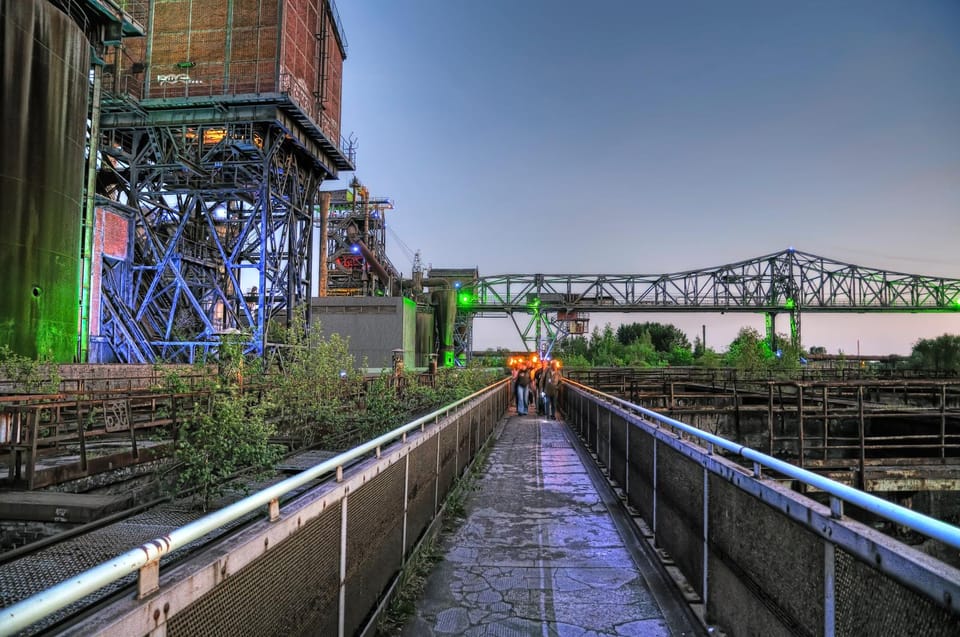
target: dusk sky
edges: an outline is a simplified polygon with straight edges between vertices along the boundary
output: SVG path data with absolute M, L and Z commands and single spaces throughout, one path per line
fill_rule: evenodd
M 412 271 L 411 251 L 420 250 L 425 264 L 441 267 L 478 267 L 481 276 L 510 273 L 657 274 L 712 267 L 780 251 L 788 247 L 841 261 L 902 272 L 960 278 L 960 3 L 955 0 L 774 1 L 514 0 L 339 0 L 338 5 L 349 46 L 344 68 L 342 130 L 358 138 L 357 176 L 375 195 L 393 198 L 396 209 L 389 215 L 388 255 L 405 277 Z M 960 332 L 960 315 L 827 316 L 803 314 L 803 345 L 824 345 L 830 353 L 906 354 L 917 339 Z M 722 351 L 743 325 L 764 329 L 761 315 L 592 314 L 590 327 L 653 320 L 679 326 L 692 341 L 706 324 L 708 346 Z M 510 320 L 476 319 L 474 348 L 521 346 Z M 788 331 L 784 316 L 777 331 Z

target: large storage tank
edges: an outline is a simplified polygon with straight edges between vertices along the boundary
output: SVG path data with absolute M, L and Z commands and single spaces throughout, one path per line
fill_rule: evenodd
M 77 349 L 79 286 L 79 246 L 81 223 L 90 45 L 79 25 L 45 0 L 0 0 L 0 66 L 4 75 L 0 101 L 0 119 L 5 125 L 4 149 L 0 156 L 0 217 L 4 226 L 0 236 L 0 273 L 3 283 L 0 296 L 0 346 L 6 345 L 18 354 L 30 357 L 50 355 L 58 362 L 72 362 Z
M 447 289 L 440 289 L 432 292 L 435 322 L 435 327 L 438 337 L 438 364 L 443 367 L 453 367 L 455 363 L 454 354 L 454 326 L 457 309 L 457 299 L 455 290 Z
M 426 308 L 417 310 L 416 317 L 416 366 L 425 368 L 429 366 L 431 355 L 436 354 L 435 349 L 434 314 L 429 308 Z

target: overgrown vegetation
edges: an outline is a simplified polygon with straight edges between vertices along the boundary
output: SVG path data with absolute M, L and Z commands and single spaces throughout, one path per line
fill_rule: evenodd
M 176 459 L 178 466 L 177 484 L 179 489 L 195 488 L 203 510 L 207 510 L 213 498 L 224 494 L 228 477 L 242 469 L 252 470 L 256 474 L 265 474 L 281 456 L 281 447 L 269 443 L 276 429 L 265 421 L 265 406 L 253 399 L 252 395 L 241 393 L 237 387 L 211 394 L 207 401 L 197 402 L 181 423 L 176 448 Z
M 711 368 L 725 367 L 747 372 L 781 375 L 792 375 L 805 364 L 809 353 L 792 342 L 788 335 L 778 334 L 773 348 L 761 333 L 750 327 L 742 328 L 723 354 L 706 347 L 698 336 L 692 347 L 684 333 L 674 326 L 648 322 L 620 326 L 616 331 L 608 324 L 603 329 L 595 328 L 589 336 L 568 338 L 557 346 L 555 356 L 563 359 L 567 368 L 614 367 L 640 367 L 693 366 Z M 885 369 L 914 370 L 942 375 L 960 375 L 960 335 L 945 334 L 933 339 L 922 339 L 916 342 L 909 357 L 885 361 Z M 833 370 L 841 371 L 853 363 L 841 355 L 832 361 Z M 826 355 L 825 347 L 810 347 L 809 355 Z
M 2 345 L 0 349 L 0 377 L 8 380 L 12 385 L 12 391 L 26 393 L 55 393 L 59 391 L 61 382 L 61 377 L 58 366 L 53 360 L 49 353 L 41 356 L 38 360 L 17 354 L 6 345 Z
M 960 374 L 960 335 L 944 334 L 933 339 L 922 339 L 914 343 L 908 365 L 916 369 L 928 370 L 941 374 Z
M 434 376 L 384 373 L 375 378 L 367 377 L 349 352 L 349 342 L 336 333 L 325 338 L 318 326 L 308 330 L 300 315 L 288 329 L 277 332 L 284 340 L 268 373 L 256 358 L 243 355 L 249 336 L 239 335 L 228 337 L 220 347 L 217 380 L 209 386 L 210 398 L 196 403 L 181 420 L 175 459 L 179 470 L 178 487 L 195 487 L 205 508 L 222 492 L 225 479 L 242 468 L 264 470 L 277 461 L 280 448 L 269 441 L 281 439 L 295 448 L 321 444 L 331 449 L 388 432 L 415 417 L 481 389 L 496 380 L 491 373 L 477 368 L 442 369 Z M 176 392 L 185 386 L 175 372 L 164 376 L 164 386 Z
M 763 337 L 753 328 L 743 328 L 724 355 L 705 347 L 698 336 L 692 346 L 684 333 L 678 327 L 652 322 L 622 325 L 615 331 L 608 323 L 603 329 L 595 328 L 589 337 L 576 337 L 563 342 L 558 348 L 556 354 L 569 368 L 598 367 L 638 367 L 642 368 L 676 366 L 728 367 L 751 371 L 786 372 L 800 367 L 804 352 L 790 343 L 789 336 L 777 335 L 778 347 L 775 352 Z

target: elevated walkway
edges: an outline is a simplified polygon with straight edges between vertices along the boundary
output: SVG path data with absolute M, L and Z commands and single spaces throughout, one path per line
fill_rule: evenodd
M 442 538 L 443 559 L 430 575 L 423 597 L 418 601 L 416 616 L 405 625 L 404 637 L 468 635 L 696 635 L 705 633 L 658 563 L 647 554 L 648 549 L 602 476 L 580 456 L 585 453 L 565 424 L 538 416 L 510 416 L 496 433 L 486 466 L 465 501 L 468 517 L 456 532 Z

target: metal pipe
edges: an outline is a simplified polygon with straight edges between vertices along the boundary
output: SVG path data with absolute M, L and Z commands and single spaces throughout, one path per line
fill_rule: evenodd
M 140 546 L 8 607 L 0 609 L 0 636 L 20 632 L 41 619 L 153 562 L 157 562 L 161 557 L 202 537 L 208 533 L 235 521 L 293 490 L 341 468 L 350 462 L 364 457 L 375 449 L 399 438 L 403 435 L 482 396 L 495 393 L 511 380 L 507 377 L 497 383 L 428 414 L 252 495 L 172 531 L 168 535 L 146 542 Z
M 921 514 L 824 477 L 718 436 L 703 431 L 673 419 L 607 394 L 603 394 L 566 378 L 565 383 L 657 422 L 668 425 L 704 442 L 709 443 L 791 478 L 795 479 L 865 510 L 942 542 L 956 549 L 960 549 L 960 528 Z
M 380 278 L 384 285 L 389 285 L 390 277 L 386 271 L 362 240 L 359 240 L 355 242 L 365 260 L 371 267 L 374 271 L 376 275 Z

